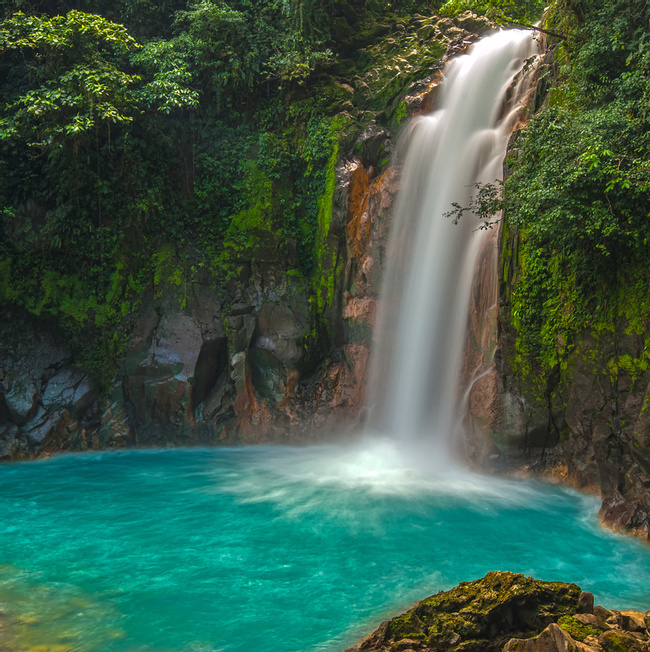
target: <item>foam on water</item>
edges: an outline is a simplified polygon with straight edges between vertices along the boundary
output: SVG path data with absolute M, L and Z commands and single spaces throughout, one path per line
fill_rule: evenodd
M 357 495 L 393 496 L 404 499 L 435 496 L 437 500 L 447 499 L 467 501 L 473 497 L 484 503 L 495 501 L 502 505 L 531 504 L 539 495 L 532 485 L 511 480 L 484 476 L 453 464 L 444 468 L 430 465 L 420 446 L 413 445 L 374 433 L 366 433 L 364 437 L 345 444 L 299 448 L 266 447 L 263 457 L 249 449 L 252 474 L 232 477 L 224 483 L 223 478 L 219 478 L 220 490 L 227 490 L 249 501 L 272 501 L 285 506 L 296 503 L 306 505 L 306 494 L 318 493 L 320 502 L 323 489 L 335 496 L 353 492 Z

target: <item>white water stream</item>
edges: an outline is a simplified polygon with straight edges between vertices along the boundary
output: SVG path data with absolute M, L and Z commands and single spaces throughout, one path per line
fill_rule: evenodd
M 439 110 L 413 120 L 405 136 L 408 148 L 403 169 L 402 186 L 394 216 L 381 297 L 375 350 L 369 388 L 370 427 L 405 445 L 416 443 L 434 448 L 433 463 L 443 467 L 448 463 L 459 394 L 458 377 L 466 334 L 468 306 L 477 257 L 490 232 L 479 229 L 480 221 L 467 214 L 456 224 L 443 214 L 451 210 L 453 201 L 467 207 L 475 182 L 490 183 L 501 178 L 503 158 L 520 107 L 506 106 L 507 96 L 517 97 L 516 79 L 526 60 L 538 52 L 530 32 L 514 30 L 499 32 L 476 43 L 467 54 L 453 59 L 446 67 Z

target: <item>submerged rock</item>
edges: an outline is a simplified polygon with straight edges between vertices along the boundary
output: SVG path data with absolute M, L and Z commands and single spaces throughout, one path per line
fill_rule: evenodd
M 483 578 L 472 582 L 463 582 L 456 587 L 425 599 L 404 614 L 381 624 L 377 630 L 346 652 L 433 652 L 438 650 L 472 652 L 607 652 L 649 649 L 648 616 L 640 612 L 616 612 L 593 606 L 593 597 L 574 584 L 542 581 L 509 572 L 492 571 Z

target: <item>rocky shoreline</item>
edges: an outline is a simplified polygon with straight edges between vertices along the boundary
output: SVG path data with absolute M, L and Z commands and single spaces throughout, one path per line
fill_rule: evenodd
M 457 587 L 426 598 L 405 613 L 381 624 L 377 630 L 344 652 L 628 652 L 647 652 L 650 648 L 650 612 L 609 610 L 594 604 L 594 596 L 574 584 L 542 581 L 509 572 L 491 571 L 484 578 L 471 582 L 461 582 Z

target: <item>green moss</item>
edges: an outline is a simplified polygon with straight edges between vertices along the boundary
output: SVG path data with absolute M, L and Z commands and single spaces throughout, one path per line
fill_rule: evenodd
M 608 630 L 599 637 L 599 642 L 604 652 L 626 652 L 639 651 L 643 648 L 637 639 L 636 639 L 630 634 L 626 632 L 615 630 Z
M 441 592 L 424 600 L 410 611 L 391 621 L 387 631 L 386 641 L 396 642 L 403 638 L 426 640 L 431 647 L 437 649 L 500 649 L 511 638 L 525 638 L 536 635 L 540 629 L 564 616 L 577 613 L 580 589 L 575 585 L 558 582 L 542 582 L 519 574 L 493 571 L 480 580 L 462 583 L 449 591 Z
M 336 173 L 335 168 L 338 156 L 338 144 L 334 144 L 330 157 L 327 164 L 324 191 L 318 200 L 318 229 L 314 256 L 317 262 L 317 270 L 315 275 L 317 300 L 319 313 L 322 313 L 325 308 L 331 306 L 334 294 L 336 271 L 336 251 L 328 252 L 328 239 L 332 218 L 334 193 L 336 186 Z
M 558 621 L 558 625 L 568 633 L 576 640 L 582 642 L 589 636 L 597 636 L 605 629 L 600 629 L 589 625 L 585 625 L 572 616 L 562 616 Z
M 246 172 L 245 187 L 245 206 L 236 214 L 232 216 L 216 261 L 217 266 L 226 278 L 237 277 L 237 271 L 243 262 L 277 262 L 279 241 L 281 241 L 282 223 L 281 217 L 284 198 L 280 182 L 273 179 L 254 161 L 246 161 L 244 168 Z
M 426 637 L 423 631 L 423 624 L 419 617 L 413 612 L 408 612 L 390 621 L 389 628 L 390 635 L 396 640 L 407 638 L 415 640 L 424 640 Z
M 155 287 L 160 288 L 165 285 L 173 285 L 179 288 L 183 281 L 175 250 L 170 244 L 164 244 L 154 256 L 154 283 Z
M 408 105 L 402 101 L 398 105 L 393 115 L 393 121 L 397 126 L 401 126 L 409 117 Z
M 614 55 L 613 43 L 633 36 L 641 13 L 647 14 L 647 7 L 626 5 L 623 12 L 600 0 L 588 4 L 558 2 L 553 2 L 547 16 L 547 29 L 569 36 L 555 50 L 553 84 L 543 108 L 516 140 L 518 154 L 514 168 L 505 183 L 506 215 L 510 231 L 518 234 L 519 255 L 503 265 L 504 281 L 513 283 L 508 289 L 509 311 L 505 319 L 516 332 L 514 367 L 524 383 L 536 384 L 546 393 L 549 386 L 569 383 L 577 355 L 607 369 L 613 384 L 622 378 L 635 382 L 647 376 L 650 360 L 646 342 L 635 351 L 620 349 L 626 335 L 645 339 L 650 321 L 650 303 L 647 291 L 650 269 L 647 264 L 648 221 L 640 217 L 649 213 L 648 194 L 641 190 L 647 171 L 645 147 L 639 145 L 648 114 L 647 69 L 645 55 Z M 609 360 L 596 360 L 599 351 L 616 350 Z M 575 351 L 592 339 L 591 351 Z
M 160 247 L 153 257 L 153 280 L 157 299 L 164 297 L 169 301 L 172 297 L 178 300 L 180 308 L 184 309 L 187 303 L 188 285 L 186 274 L 173 246 L 168 243 Z

